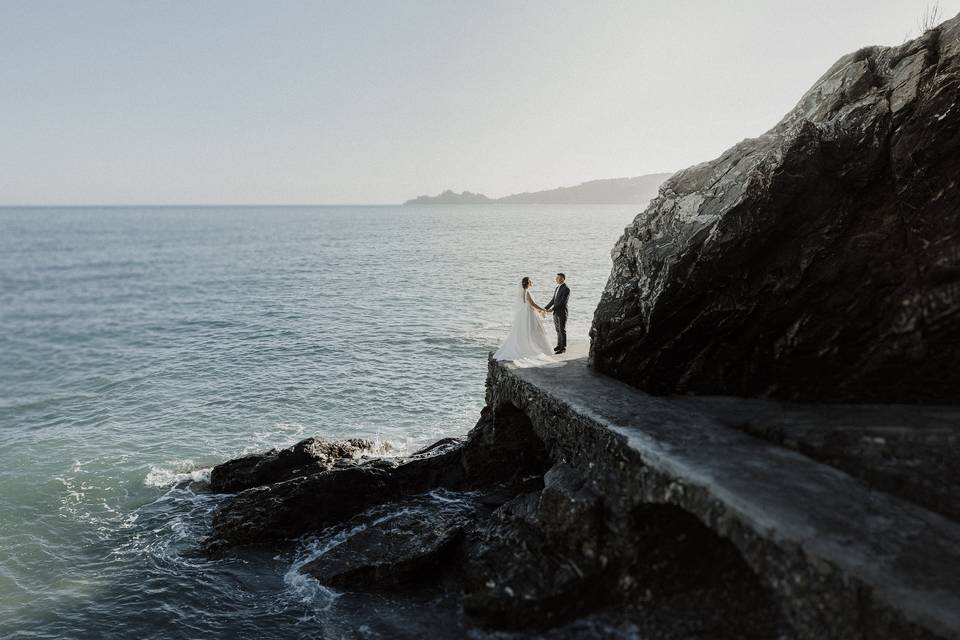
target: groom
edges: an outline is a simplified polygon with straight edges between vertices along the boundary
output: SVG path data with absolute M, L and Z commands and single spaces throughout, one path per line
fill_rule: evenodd
M 552 311 L 554 315 L 554 323 L 557 334 L 557 345 L 554 351 L 557 355 L 565 352 L 566 348 L 566 331 L 565 327 L 567 319 L 567 304 L 570 292 L 569 288 L 565 283 L 565 275 L 562 273 L 557 273 L 555 280 L 557 284 L 552 300 L 544 307 L 548 311 Z

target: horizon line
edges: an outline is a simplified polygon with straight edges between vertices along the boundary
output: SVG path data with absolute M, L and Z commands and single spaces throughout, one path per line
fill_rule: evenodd
M 264 203 L 243 204 L 223 203 L 175 203 L 169 204 L 147 203 L 125 203 L 113 204 L 96 203 L 92 204 L 0 204 L 0 209 L 21 208 L 127 208 L 132 207 L 155 208 L 200 207 L 292 207 L 325 207 L 348 206 L 393 206 L 402 205 L 403 203 Z
M 261 207 L 284 208 L 335 207 L 384 207 L 427 206 L 431 207 L 460 206 L 561 206 L 569 205 L 580 206 L 635 206 L 644 203 L 630 202 L 613 203 L 607 202 L 569 202 L 565 203 L 525 202 L 498 202 L 494 199 L 487 202 L 436 203 L 417 203 L 413 202 L 389 203 L 319 203 L 293 204 L 271 203 L 243 204 L 219 203 L 213 204 L 209 203 L 203 204 L 186 203 L 170 204 L 146 204 L 142 203 L 124 204 L 0 204 L 0 209 L 24 209 L 89 208 L 205 208 L 254 208 Z

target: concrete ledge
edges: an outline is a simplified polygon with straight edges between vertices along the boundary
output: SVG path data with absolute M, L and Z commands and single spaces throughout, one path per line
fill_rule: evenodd
M 616 515 L 644 503 L 670 503 L 686 510 L 736 545 L 748 563 L 777 595 L 792 629 L 801 638 L 960 638 L 960 525 L 897 497 L 874 491 L 842 471 L 724 425 L 706 406 L 650 396 L 588 369 L 583 346 L 570 349 L 556 366 L 520 369 L 491 360 L 487 385 L 487 403 L 495 408 L 509 403 L 524 411 L 549 448 L 591 477 L 604 489 L 612 529 L 619 535 L 630 535 Z
M 847 473 L 873 489 L 886 492 L 960 523 L 960 417 L 960 407 L 920 405 L 855 405 L 786 403 L 769 400 L 726 397 L 679 396 L 670 399 L 711 417 L 730 427 L 780 446 L 789 448 Z

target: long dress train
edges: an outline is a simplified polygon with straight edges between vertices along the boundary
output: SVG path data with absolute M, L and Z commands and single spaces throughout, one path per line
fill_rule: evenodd
M 510 333 L 502 345 L 493 356 L 496 360 L 512 361 L 518 366 L 535 366 L 556 361 L 549 355 L 552 351 L 544 328 L 542 319 L 537 311 L 531 304 L 532 300 L 528 291 L 521 288 L 514 305 L 513 314 L 513 321 Z

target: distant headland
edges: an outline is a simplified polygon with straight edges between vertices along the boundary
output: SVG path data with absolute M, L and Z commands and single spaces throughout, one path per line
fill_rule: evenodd
M 451 190 L 446 190 L 435 196 L 422 195 L 416 198 L 406 201 L 404 205 L 445 204 L 645 204 L 656 195 L 659 187 L 671 174 L 666 172 L 633 177 L 591 180 L 575 186 L 557 188 L 543 191 L 518 193 L 498 198 L 490 198 L 484 194 L 465 191 L 458 193 Z

